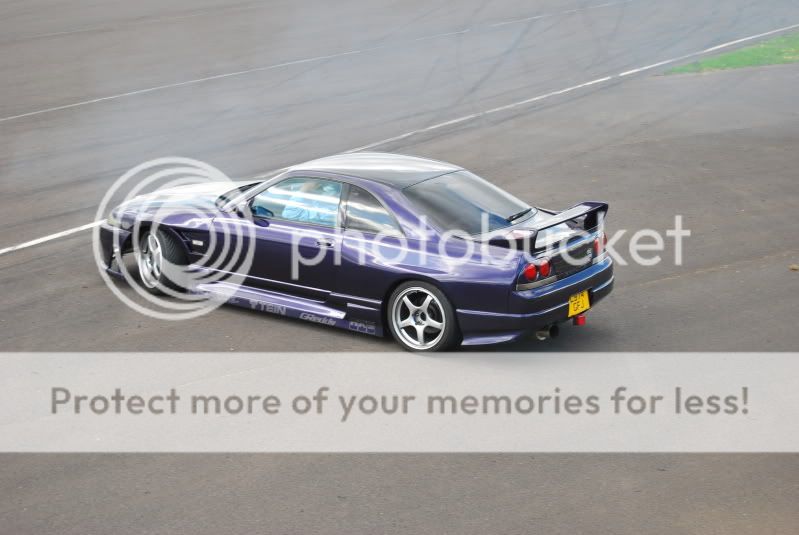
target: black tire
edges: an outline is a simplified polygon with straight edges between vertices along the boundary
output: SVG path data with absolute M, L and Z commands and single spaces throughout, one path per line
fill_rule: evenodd
M 147 230 L 142 230 L 137 255 L 137 266 L 139 270 L 139 278 L 143 288 L 154 295 L 163 295 L 167 293 L 165 289 L 176 291 L 185 291 L 185 274 L 182 268 L 188 264 L 188 259 L 184 247 L 176 237 L 169 232 L 159 228 L 154 234 Z M 152 266 L 155 262 L 152 258 L 149 264 L 145 258 L 150 252 L 153 243 L 157 243 L 161 258 L 158 270 L 153 269 Z
M 431 284 L 419 281 L 408 281 L 399 285 L 392 294 L 389 300 L 386 319 L 392 336 L 405 350 L 417 352 L 430 352 L 443 351 L 451 348 L 461 340 L 455 311 L 448 299 L 438 288 Z

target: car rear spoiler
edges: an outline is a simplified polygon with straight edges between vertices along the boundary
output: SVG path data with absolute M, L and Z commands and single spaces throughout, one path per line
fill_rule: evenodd
M 560 212 L 556 212 L 539 208 L 542 212 L 553 213 L 553 216 L 533 226 L 527 226 L 511 229 L 504 229 L 491 235 L 488 240 L 490 244 L 508 247 L 514 247 L 518 249 L 527 249 L 532 243 L 532 250 L 538 249 L 537 238 L 541 231 L 566 223 L 571 222 L 576 231 L 590 232 L 600 227 L 608 210 L 608 204 L 602 202 L 586 201 Z
M 542 224 L 535 226 L 536 232 L 550 228 L 569 221 L 573 221 L 577 222 L 582 218 L 582 229 L 586 231 L 592 230 L 598 227 L 604 218 L 609 208 L 607 203 L 590 201 L 586 201 L 555 214 L 553 217 L 542 222 Z

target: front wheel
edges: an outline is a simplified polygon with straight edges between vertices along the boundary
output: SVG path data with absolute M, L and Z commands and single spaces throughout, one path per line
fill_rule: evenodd
M 444 294 L 432 284 L 416 281 L 400 284 L 389 299 L 388 322 L 393 336 L 404 348 L 413 351 L 440 351 L 450 348 L 458 341 L 459 335 L 454 309 Z
M 136 257 L 140 280 L 145 289 L 152 294 L 159 295 L 166 294 L 166 290 L 181 291 L 185 290 L 185 282 L 181 283 L 183 272 L 188 262 L 183 248 L 173 236 L 161 230 L 154 232 L 146 230 L 141 237 Z

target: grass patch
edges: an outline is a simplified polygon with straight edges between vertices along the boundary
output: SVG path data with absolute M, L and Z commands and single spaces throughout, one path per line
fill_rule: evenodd
M 697 73 L 746 67 L 751 67 L 799 62 L 799 32 L 771 39 L 758 44 L 685 65 L 670 69 L 667 74 Z

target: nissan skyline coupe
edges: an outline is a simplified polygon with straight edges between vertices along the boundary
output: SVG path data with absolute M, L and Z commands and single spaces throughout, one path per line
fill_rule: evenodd
M 542 340 L 557 335 L 561 323 L 585 324 L 586 313 L 613 290 L 613 261 L 605 249 L 604 219 L 609 206 L 601 202 L 583 202 L 560 212 L 530 205 L 459 166 L 431 159 L 386 153 L 363 152 L 331 156 L 288 168 L 261 181 L 210 183 L 180 187 L 141 196 L 116 207 L 99 229 L 102 269 L 121 277 L 123 256 L 131 252 L 141 289 L 154 294 L 222 295 L 227 303 L 376 336 L 392 336 L 405 350 L 432 352 L 463 346 L 495 344 L 533 336 Z M 247 262 L 235 259 L 220 270 L 218 259 L 232 253 L 220 244 L 230 243 L 231 235 L 242 244 Z M 183 266 L 185 273 L 215 273 L 218 277 L 187 281 L 165 265 Z M 158 216 L 167 205 L 168 215 Z

